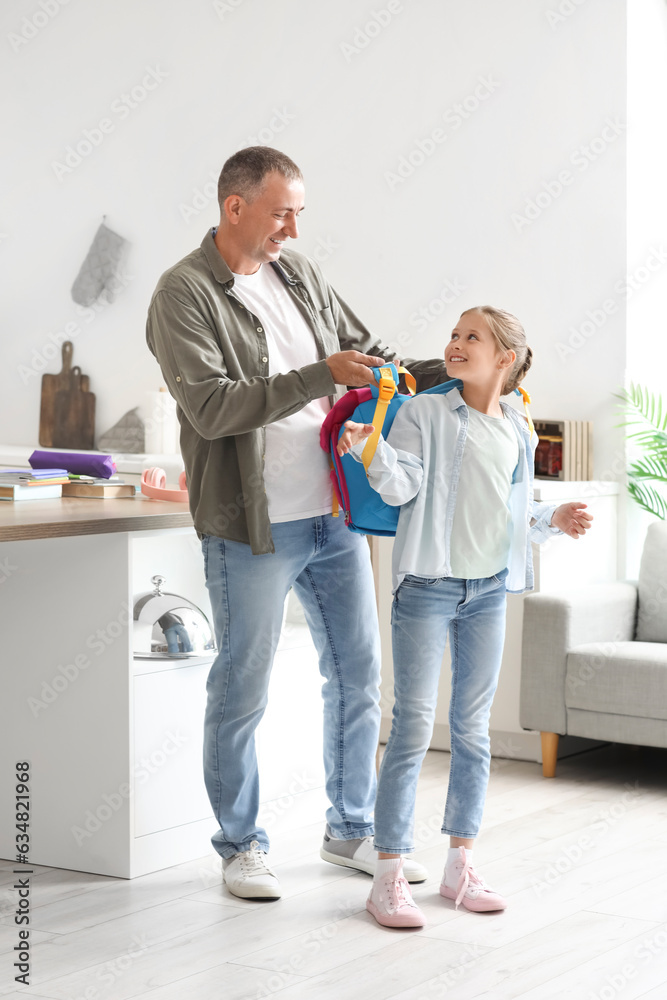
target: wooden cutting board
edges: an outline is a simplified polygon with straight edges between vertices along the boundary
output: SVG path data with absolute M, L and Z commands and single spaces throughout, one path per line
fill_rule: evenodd
M 60 373 L 42 376 L 39 440 L 40 446 L 45 447 L 90 450 L 94 448 L 95 396 L 89 390 L 89 377 L 82 374 L 78 366 L 72 367 L 73 346 L 71 341 L 64 341 L 62 348 L 62 369 Z

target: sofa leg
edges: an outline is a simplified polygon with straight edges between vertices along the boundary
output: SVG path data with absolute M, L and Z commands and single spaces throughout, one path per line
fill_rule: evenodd
M 559 734 L 550 732 L 541 732 L 541 743 L 543 762 L 543 776 L 550 778 L 555 776 L 556 770 L 558 745 L 559 741 Z

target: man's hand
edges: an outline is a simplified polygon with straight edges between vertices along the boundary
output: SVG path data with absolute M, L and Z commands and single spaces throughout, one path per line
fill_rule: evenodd
M 356 351 L 351 350 L 336 353 L 327 358 L 326 362 L 330 370 L 334 383 L 349 386 L 363 386 L 375 382 L 371 369 L 385 365 L 384 358 L 368 356 Z
M 550 523 L 555 527 L 559 528 L 565 534 L 575 539 L 582 535 L 590 528 L 593 517 L 584 510 L 588 505 L 578 502 L 571 502 L 558 506 L 554 512 Z
M 339 439 L 337 447 L 337 452 L 341 456 L 347 453 L 352 445 L 358 444 L 373 433 L 374 427 L 372 424 L 362 424 L 350 420 L 345 423 L 345 430 Z

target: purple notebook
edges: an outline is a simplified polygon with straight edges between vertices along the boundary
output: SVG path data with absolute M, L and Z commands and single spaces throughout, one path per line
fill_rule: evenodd
M 29 477 L 39 479 L 61 477 L 67 475 L 67 470 L 60 468 L 54 469 L 50 468 L 44 469 L 29 469 L 24 467 L 13 469 L 4 468 L 0 469 L 0 476 L 19 476 L 27 478 Z
M 48 451 L 35 450 L 28 459 L 33 469 L 53 468 L 54 464 L 74 474 L 87 475 L 107 479 L 111 477 L 116 471 L 115 463 L 110 455 L 84 453 Z

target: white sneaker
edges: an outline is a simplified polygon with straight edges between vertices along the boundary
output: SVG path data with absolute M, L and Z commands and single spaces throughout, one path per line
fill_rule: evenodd
M 342 840 L 334 837 L 330 828 L 327 823 L 320 853 L 321 858 L 332 863 L 347 867 L 374 875 L 379 854 L 375 851 L 373 844 L 374 840 L 373 836 L 349 840 Z M 410 883 L 417 883 L 425 881 L 428 877 L 427 869 L 409 856 L 402 856 L 403 877 Z
M 223 859 L 222 863 L 224 880 L 230 892 L 241 898 L 270 899 L 277 899 L 281 897 L 280 885 L 276 876 L 267 866 L 264 861 L 266 854 L 260 849 L 258 841 L 252 841 L 248 851 L 239 853 L 228 859 Z

